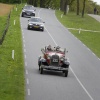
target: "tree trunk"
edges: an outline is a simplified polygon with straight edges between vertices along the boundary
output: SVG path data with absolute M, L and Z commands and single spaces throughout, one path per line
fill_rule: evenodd
M 79 0 L 77 0 L 77 15 L 79 15 Z
M 50 6 L 50 4 L 51 0 L 48 0 L 46 4 L 46 7 L 49 8 Z
M 64 2 L 63 4 L 64 0 L 60 0 L 60 8 L 63 12 L 64 8 L 64 4 L 63 6 Z
M 40 0 L 40 7 L 44 8 L 45 6 L 45 0 Z
M 83 8 L 82 13 L 82 17 L 84 17 L 85 5 L 86 0 L 84 0 L 83 3 Z
M 34 0 L 28 0 L 28 4 L 33 5 Z
M 66 15 L 67 11 L 68 0 L 66 0 L 64 6 L 64 15 Z
M 38 0 L 34 0 L 34 7 L 37 7 L 37 4 Z

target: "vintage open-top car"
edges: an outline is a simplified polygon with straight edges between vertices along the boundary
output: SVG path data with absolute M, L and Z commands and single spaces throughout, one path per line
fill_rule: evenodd
M 63 49 L 59 47 L 60 46 L 54 47 L 52 49 L 51 45 L 47 46 L 44 46 L 46 47 L 41 49 L 41 50 L 43 54 L 42 56 L 39 56 L 38 61 L 39 68 L 40 74 L 43 74 L 44 69 L 48 70 L 61 71 L 63 72 L 65 77 L 69 76 L 68 75 L 68 71 L 70 63 L 69 62 L 67 58 L 65 57 L 66 53 L 67 52 L 69 52 L 65 50 L 67 49 Z

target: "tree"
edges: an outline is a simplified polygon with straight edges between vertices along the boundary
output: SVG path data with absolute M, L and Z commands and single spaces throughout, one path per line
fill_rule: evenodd
M 64 6 L 64 15 L 66 15 L 67 10 L 68 0 L 66 0 Z
M 78 16 L 80 11 L 79 10 L 79 0 L 77 0 L 77 14 Z
M 40 0 L 40 7 L 45 8 L 45 4 L 46 0 Z
M 37 7 L 38 5 L 38 0 L 34 0 L 34 6 Z
M 65 16 L 68 9 L 67 6 L 69 5 L 70 6 L 73 2 L 74 1 L 76 0 L 66 0 L 64 4 L 64 14 Z
M 84 0 L 83 3 L 83 8 L 82 13 L 82 17 L 84 17 L 85 5 L 86 0 Z

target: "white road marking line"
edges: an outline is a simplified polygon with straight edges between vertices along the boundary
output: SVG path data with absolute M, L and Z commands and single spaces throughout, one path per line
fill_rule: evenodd
M 30 95 L 30 89 L 28 89 L 28 95 Z
M 93 53 L 91 53 L 95 56 L 97 56 Z
M 24 55 L 24 56 L 26 60 L 26 55 Z
M 23 38 L 23 42 L 25 45 L 25 40 Z
M 25 62 L 25 66 L 27 66 L 27 62 Z
M 40 11 L 43 9 L 41 8 L 38 13 L 38 18 L 40 15 Z
M 90 98 L 92 100 L 94 100 L 92 97 L 83 85 L 76 75 L 71 67 L 70 68 L 71 70 L 77 80 L 81 86 Z
M 85 44 L 82 45 L 85 46 Z
M 90 51 L 90 49 L 88 47 L 87 49 Z
M 26 52 L 26 49 L 24 49 L 24 52 Z
M 28 70 L 26 70 L 26 74 L 28 75 Z
M 24 36 L 23 34 L 23 38 L 24 40 Z
M 25 49 L 25 45 L 24 43 L 24 47 Z
M 45 28 L 46 30 L 49 35 L 57 47 L 57 44 L 49 32 L 45 26 Z
M 27 81 L 27 84 L 29 84 L 29 79 L 25 80 Z

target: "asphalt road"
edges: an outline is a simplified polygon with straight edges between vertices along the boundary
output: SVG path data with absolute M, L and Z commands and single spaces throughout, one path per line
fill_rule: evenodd
M 98 21 L 100 22 L 100 15 L 88 14 L 88 15 L 92 17 Z
M 36 16 L 38 16 L 42 18 L 45 22 L 45 28 L 44 32 L 32 30 L 27 30 L 27 28 L 28 18 L 20 18 L 22 32 L 23 46 L 24 55 L 25 61 L 25 68 L 26 88 L 26 100 L 100 100 L 100 59 L 99 59 L 81 42 L 70 33 L 65 27 L 60 24 L 56 18 L 54 10 L 48 9 L 44 9 L 36 8 Z M 40 54 L 41 56 L 41 48 L 49 44 L 54 45 L 52 46 L 58 45 L 62 47 L 67 47 L 65 48 L 69 51 L 67 55 L 69 59 L 71 64 L 70 67 L 69 74 L 67 78 L 63 76 L 61 72 L 56 72 L 44 71 L 46 72 L 42 75 L 39 73 L 38 68 L 38 58 Z

